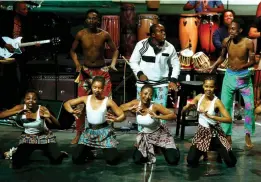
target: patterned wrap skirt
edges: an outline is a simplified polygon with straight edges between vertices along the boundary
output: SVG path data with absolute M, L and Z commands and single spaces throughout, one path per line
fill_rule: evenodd
M 151 133 L 145 133 L 141 132 L 137 135 L 136 139 L 137 143 L 138 147 L 137 145 L 138 150 L 142 153 L 143 157 L 148 158 L 150 164 L 151 163 L 155 163 L 156 161 L 155 153 L 154 150 L 154 146 L 157 146 L 163 148 L 167 148 L 165 149 L 171 148 L 176 149 L 176 145 L 175 144 L 174 139 L 166 125 L 162 124 L 161 124 L 159 128 L 155 131 Z
M 23 132 L 19 138 L 19 145 L 22 144 L 43 144 L 56 143 L 56 136 L 50 131 L 44 131 L 44 132 L 37 134 L 27 134 Z
M 192 140 L 192 145 L 194 145 L 196 146 L 198 150 L 205 152 L 209 151 L 211 140 L 213 136 L 213 133 L 216 133 L 216 138 L 217 136 L 224 147 L 225 147 L 227 151 L 228 151 L 232 150 L 231 146 L 226 138 L 226 137 L 220 125 L 217 125 L 213 127 L 207 128 L 199 124 L 197 130 L 193 139 Z
M 82 133 L 80 138 L 78 144 L 83 144 L 91 147 L 100 148 L 116 148 L 118 144 L 117 139 L 116 141 L 116 136 L 112 127 L 110 126 L 108 126 L 103 128 L 97 129 L 86 128 L 84 132 Z

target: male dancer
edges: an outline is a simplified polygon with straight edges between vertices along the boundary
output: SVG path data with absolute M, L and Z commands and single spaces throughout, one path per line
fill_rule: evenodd
M 90 94 L 91 90 L 90 86 L 92 81 L 92 78 L 96 76 L 103 76 L 106 81 L 104 90 L 103 94 L 106 96 L 111 96 L 111 82 L 109 73 L 109 69 L 105 65 L 104 55 L 105 43 L 107 43 L 113 52 L 112 62 L 111 63 L 110 68 L 116 71 L 118 70 L 115 67 L 117 59 L 119 53 L 109 33 L 99 28 L 98 29 L 99 19 L 99 12 L 93 9 L 87 10 L 85 23 L 86 27 L 78 32 L 72 45 L 70 52 L 71 57 L 74 62 L 76 67 L 76 71 L 80 72 L 79 82 L 78 87 L 78 96 L 85 96 Z M 84 128 L 84 122 L 85 112 L 83 112 L 80 117 L 76 121 L 76 128 L 77 132 L 76 136 L 71 143 L 74 144 L 78 143 L 79 138 Z M 76 53 L 76 49 L 80 43 L 83 50 L 84 62 L 83 67 L 79 61 Z
M 241 35 L 242 31 L 242 24 L 241 20 L 234 19 L 229 26 L 229 37 L 224 39 L 223 44 L 221 55 L 218 59 L 210 69 L 210 73 L 219 66 L 225 59 L 228 52 L 228 65 L 223 82 L 222 88 L 221 99 L 226 108 L 230 113 L 232 115 L 233 96 L 236 90 L 240 90 L 239 91 L 243 97 L 245 105 L 245 132 L 246 134 L 245 139 L 247 148 L 248 147 L 252 149 L 253 145 L 251 141 L 250 135 L 254 133 L 255 129 L 254 104 L 252 80 L 251 79 L 251 73 L 248 68 L 252 66 L 255 62 L 255 58 L 254 47 L 252 40 L 246 38 Z M 228 123 L 222 123 L 221 125 L 226 135 L 229 142 L 232 143 L 231 134 L 232 136 L 232 124 Z

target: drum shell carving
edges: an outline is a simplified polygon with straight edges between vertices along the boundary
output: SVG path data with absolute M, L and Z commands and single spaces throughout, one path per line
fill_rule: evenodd
M 121 47 L 122 55 L 126 57 L 125 58 L 129 59 L 130 58 L 133 51 L 135 47 L 137 41 L 137 37 L 136 34 L 132 33 L 123 33 L 125 34 L 121 34 L 121 38 L 122 42 Z
M 191 48 L 194 54 L 196 51 L 196 50 L 198 42 L 198 26 L 199 22 L 198 15 L 196 14 L 182 14 L 180 15 L 179 26 L 179 38 L 181 46 L 181 49 L 185 49 L 189 47 L 191 42 Z
M 127 3 L 123 3 L 121 6 L 120 19 L 121 33 L 134 33 L 136 34 L 137 29 L 136 18 L 135 5 L 133 4 Z

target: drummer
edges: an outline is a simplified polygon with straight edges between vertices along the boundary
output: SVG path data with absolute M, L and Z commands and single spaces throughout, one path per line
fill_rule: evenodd
M 137 43 L 133 52 L 130 59 L 130 66 L 133 71 L 138 77 L 137 84 L 137 99 L 139 99 L 139 93 L 141 90 L 141 88 L 145 83 L 153 86 L 154 92 L 152 100 L 156 103 L 161 104 L 166 107 L 167 103 L 167 96 L 169 90 L 176 91 L 177 87 L 178 77 L 180 73 L 180 62 L 178 58 L 177 53 L 173 45 L 166 40 L 166 35 L 164 26 L 160 24 L 153 24 L 150 28 L 150 37 L 142 40 Z M 172 72 L 170 78 L 168 78 L 169 72 L 169 65 L 173 66 L 172 67 Z
M 204 0 L 197 0 L 199 1 L 194 0 L 190 0 L 184 5 L 183 9 L 184 11 L 188 11 L 194 9 L 196 13 L 207 12 L 211 12 L 222 13 L 224 10 L 224 6 L 221 0 Z

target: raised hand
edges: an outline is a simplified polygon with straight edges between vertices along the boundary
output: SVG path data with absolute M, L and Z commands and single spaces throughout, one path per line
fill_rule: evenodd
M 43 118 L 50 118 L 51 115 L 48 109 L 44 107 L 40 107 L 40 111 L 39 114 L 40 112 L 40 117 Z
M 81 114 L 82 110 L 80 109 L 75 108 L 75 110 L 74 108 L 72 112 L 71 112 L 75 118 L 76 119 L 78 119 Z
M 133 106 L 129 108 L 129 112 L 130 111 L 134 113 L 138 112 L 140 109 L 138 105 L 133 105 Z
M 156 113 L 151 110 L 148 110 L 149 115 L 150 113 L 151 118 L 158 119 L 159 117 Z
M 107 112 L 106 116 L 106 120 L 112 122 L 117 122 L 117 116 L 114 115 L 114 114 Z
M 109 67 L 109 69 L 111 69 L 115 71 L 118 71 L 116 67 L 114 67 L 116 66 L 111 64 Z

